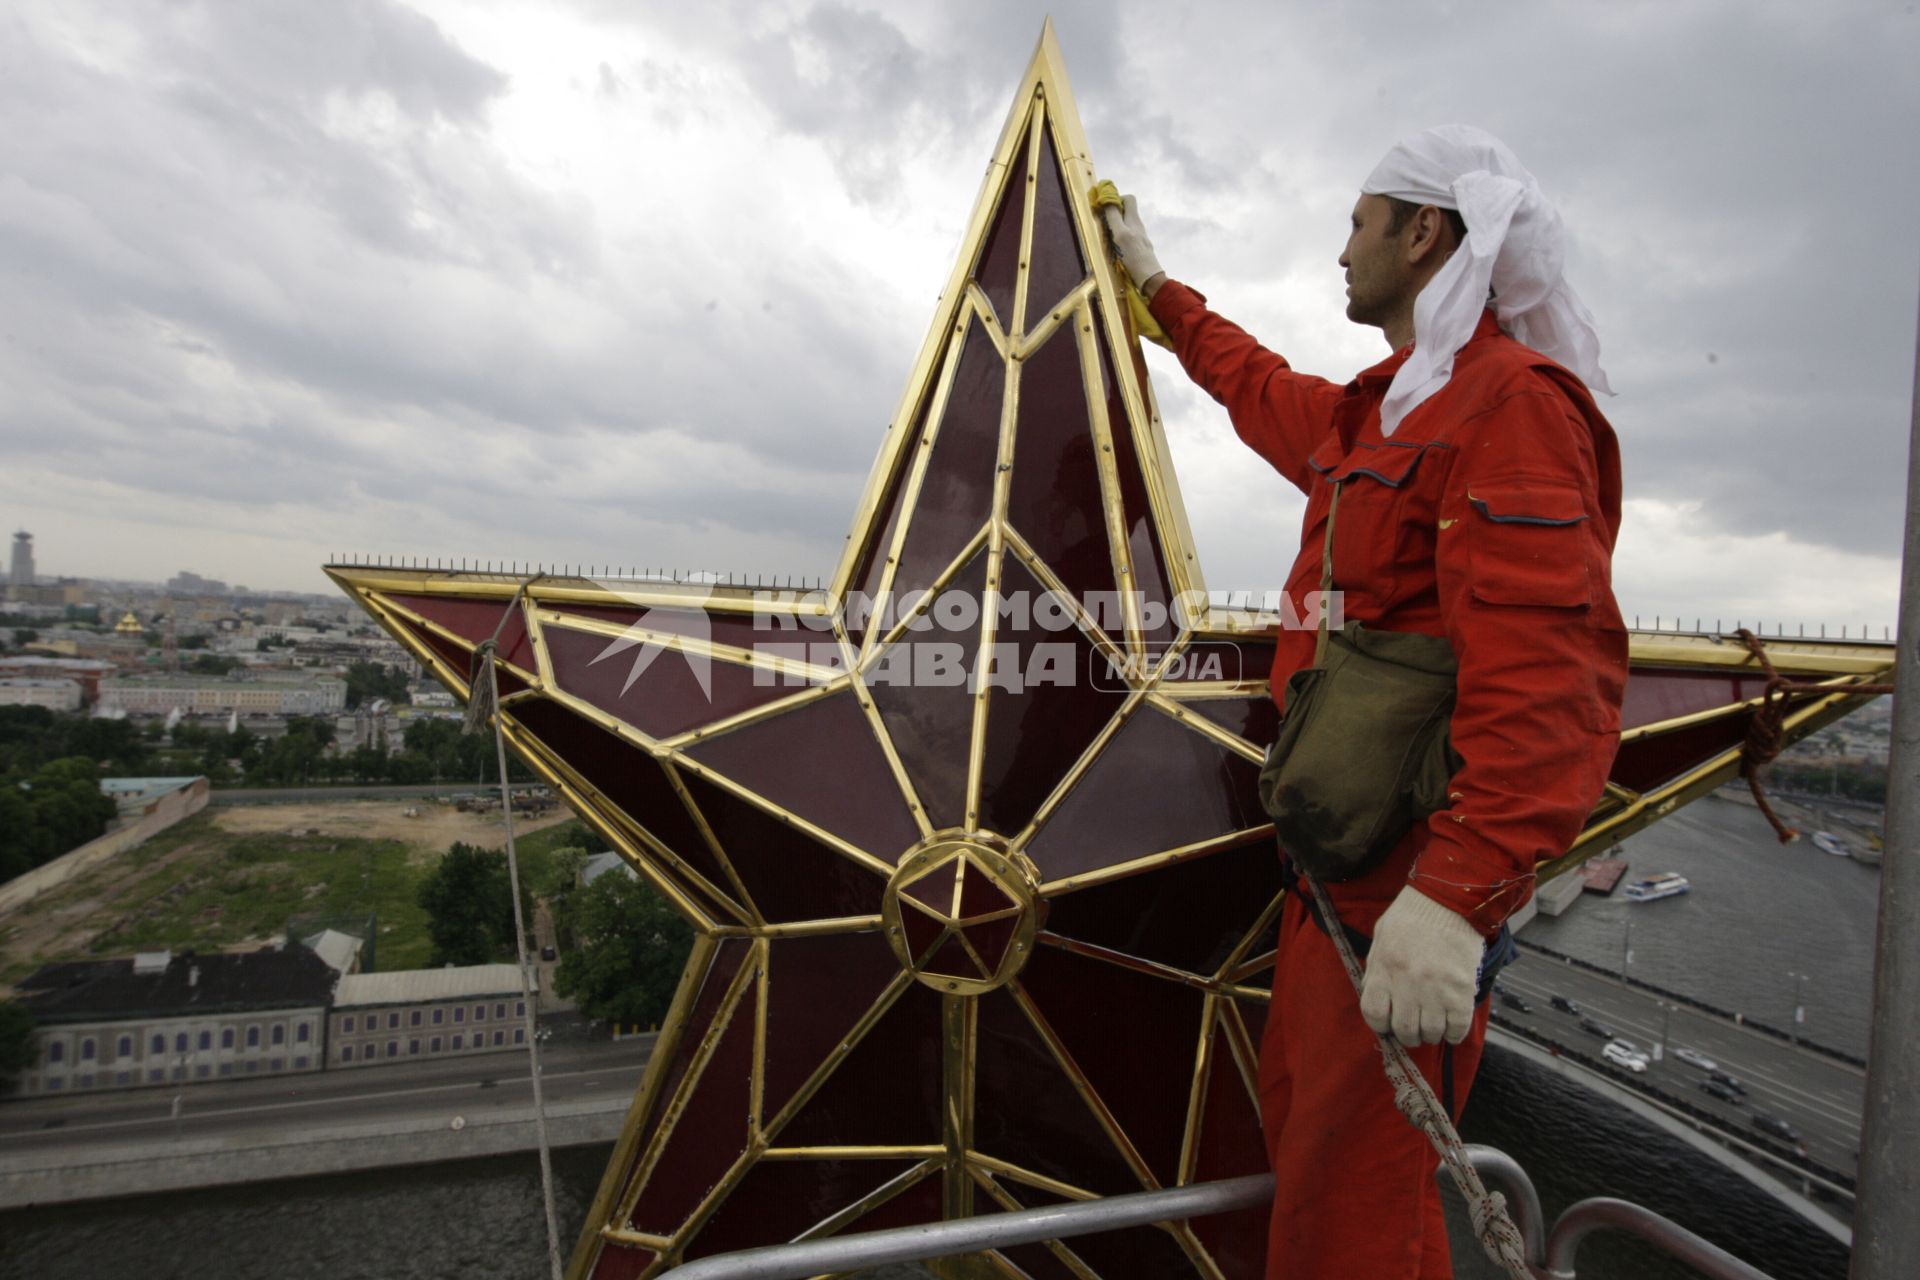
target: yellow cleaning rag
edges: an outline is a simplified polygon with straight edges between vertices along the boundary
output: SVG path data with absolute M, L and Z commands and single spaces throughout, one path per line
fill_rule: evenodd
M 1169 350 L 1173 350 L 1173 344 L 1152 313 L 1147 301 L 1137 284 L 1125 270 L 1124 262 L 1114 254 L 1115 263 L 1120 266 L 1129 317 L 1138 336 Z M 1122 207 L 1124 198 L 1111 180 L 1100 180 L 1091 191 L 1089 197 L 1096 212 L 1106 207 Z

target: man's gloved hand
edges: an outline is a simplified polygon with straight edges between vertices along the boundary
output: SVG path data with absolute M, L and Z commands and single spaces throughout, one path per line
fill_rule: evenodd
M 1361 1010 L 1375 1032 L 1391 1031 L 1403 1044 L 1459 1042 L 1466 1036 L 1473 1018 L 1475 989 L 1486 939 L 1465 919 L 1409 886 L 1403 889 L 1377 923 L 1361 990 Z
M 1146 293 L 1153 278 L 1164 274 L 1138 212 L 1136 197 L 1125 196 L 1121 210 L 1108 205 L 1103 211 L 1112 241 L 1128 274 L 1139 289 Z

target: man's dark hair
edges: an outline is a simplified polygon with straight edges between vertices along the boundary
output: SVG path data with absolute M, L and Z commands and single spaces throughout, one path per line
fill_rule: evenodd
M 1423 206 L 1407 200 L 1389 196 L 1382 196 L 1390 208 L 1385 233 L 1390 236 L 1398 234 L 1417 210 Z M 1456 246 L 1464 241 L 1467 231 L 1463 218 L 1457 210 L 1439 209 L 1454 233 Z

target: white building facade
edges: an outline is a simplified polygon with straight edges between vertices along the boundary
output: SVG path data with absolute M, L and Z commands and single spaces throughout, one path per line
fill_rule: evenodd
M 518 967 L 512 964 L 483 965 L 341 976 L 337 987 L 329 1024 L 329 1068 L 343 1068 L 425 1058 L 459 1056 L 524 1047 L 527 1007 Z

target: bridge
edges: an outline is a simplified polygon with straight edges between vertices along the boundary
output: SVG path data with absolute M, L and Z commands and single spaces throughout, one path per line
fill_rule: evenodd
M 1526 1012 L 1495 996 L 1494 1024 L 1639 1095 L 1762 1164 L 1798 1170 L 1805 1179 L 1845 1198 L 1842 1212 L 1849 1212 L 1859 1157 L 1865 1094 L 1865 1066 L 1829 1050 L 1789 1038 L 1698 1003 L 1648 988 L 1522 943 L 1522 961 L 1503 971 L 1500 986 L 1531 1008 Z M 1598 1022 L 1651 1056 L 1660 1051 L 1644 1073 L 1634 1073 L 1601 1058 L 1605 1038 L 1581 1027 L 1584 1018 Z M 1703 1089 L 1709 1073 L 1675 1056 L 1681 1048 L 1703 1055 L 1740 1082 L 1746 1092 L 1730 1102 Z M 1758 1113 L 1784 1121 L 1799 1135 L 1799 1143 L 1765 1131 L 1753 1123 Z M 1556 995 L 1576 1003 L 1582 1012 L 1574 1015 L 1552 1005 Z

